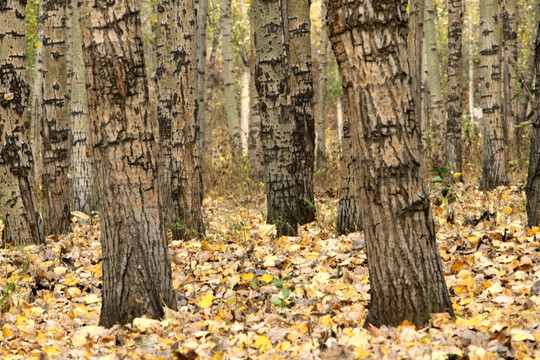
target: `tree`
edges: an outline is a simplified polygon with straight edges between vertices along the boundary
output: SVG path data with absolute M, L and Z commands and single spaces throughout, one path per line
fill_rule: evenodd
M 163 305 L 176 309 L 175 295 L 172 288 L 171 273 L 164 223 L 160 208 L 157 176 L 156 145 L 148 114 L 149 101 L 138 6 L 138 0 L 119 1 L 98 0 L 94 2 L 81 2 L 81 22 L 84 60 L 86 68 L 88 101 L 92 127 L 95 160 L 94 167 L 100 202 L 101 229 L 103 261 L 103 299 L 101 311 L 100 325 L 110 327 L 117 323 L 130 323 L 134 318 L 144 315 L 156 318 L 164 315 Z
M 424 31 L 423 27 L 425 11 L 425 0 L 409 0 L 410 9 L 409 12 L 408 31 L 407 48 L 410 65 L 411 89 L 413 96 L 415 99 L 421 99 L 422 93 L 422 78 L 423 48 Z M 422 105 L 420 100 L 415 103 L 415 109 L 416 118 L 422 130 L 427 130 L 427 120 L 422 115 Z M 427 144 L 421 144 L 425 149 Z
M 43 60 L 44 78 L 42 90 L 42 102 L 43 110 L 41 131 L 42 145 L 42 175 L 41 179 L 44 226 L 46 235 L 67 233 L 71 230 L 69 189 L 70 183 L 68 176 L 70 163 L 71 143 L 70 129 L 68 113 L 69 107 L 69 94 L 67 78 L 67 48 L 66 35 L 69 30 L 67 24 L 68 18 L 67 14 L 68 0 L 44 0 L 42 19 L 43 23 Z
M 225 101 L 225 109 L 230 138 L 231 150 L 232 156 L 238 158 L 242 155 L 241 138 L 241 128 L 236 97 L 234 66 L 234 53 L 232 43 L 232 30 L 231 7 L 231 0 L 220 0 L 222 35 L 223 72 Z
M 357 144 L 360 167 L 360 196 L 371 286 L 371 297 L 368 314 L 364 326 L 398 325 L 405 319 L 418 325 L 425 324 L 433 312 L 453 312 L 445 281 L 435 236 L 434 225 L 429 200 L 422 177 L 419 129 L 415 114 L 415 98 L 411 96 L 411 72 L 407 56 L 407 1 L 330 0 L 328 14 L 331 41 L 343 81 L 346 98 L 354 100 L 353 112 L 347 116 L 351 124 L 353 138 Z
M 433 0 L 425 0 L 424 5 L 424 38 L 426 71 L 427 97 L 425 100 L 427 103 L 426 128 L 430 130 L 429 142 L 430 154 L 434 156 L 444 157 L 444 100 L 441 82 L 441 77 L 439 69 L 439 60 L 436 37 L 436 25 L 437 15 Z
M 527 183 L 526 188 L 527 210 L 528 226 L 536 226 L 540 225 L 540 123 L 537 118 L 532 127 L 529 160 Z M 540 22 L 539 22 L 536 29 L 536 35 L 534 40 L 535 44 L 534 49 L 535 51 L 532 55 L 533 59 L 531 59 L 536 69 L 536 84 L 540 84 Z
M 343 174 L 342 181 L 340 189 L 337 222 L 336 227 L 339 234 L 345 234 L 362 230 L 362 216 L 359 199 L 360 185 L 358 182 L 359 172 L 358 153 L 354 147 L 355 142 L 353 141 L 350 127 L 351 125 L 346 116 L 343 127 L 343 140 L 344 142 L 342 156 L 342 163 L 345 168 Z M 347 95 L 353 91 L 346 91 Z M 347 106 L 351 106 L 346 99 Z M 354 108 L 347 111 L 352 111 L 354 114 Z
M 313 175 L 315 140 L 314 107 L 313 99 L 314 95 L 312 73 L 310 23 L 310 0 L 282 0 L 287 14 L 287 32 L 285 48 L 288 56 L 287 62 L 288 66 L 288 89 L 290 93 L 290 107 L 288 113 L 293 125 L 292 135 L 295 166 L 295 177 L 297 184 L 298 210 L 297 221 L 301 224 L 305 224 L 315 220 L 315 208 L 313 186 Z
M 166 224 L 172 224 L 173 237 L 177 239 L 187 239 L 204 233 L 204 225 L 202 217 L 202 177 L 199 153 L 198 100 L 198 64 L 196 46 L 196 23 L 197 15 L 194 1 L 184 1 L 182 6 L 177 1 L 162 1 L 158 10 L 158 72 L 157 76 L 158 86 L 158 115 L 160 134 L 160 184 Z
M 317 86 L 315 87 L 316 99 L 314 110 L 315 110 L 316 130 L 317 168 L 322 169 L 326 162 L 326 126 L 327 104 L 327 78 L 328 56 L 328 34 L 326 25 L 327 7 L 327 1 L 322 0 L 321 3 L 321 8 L 320 12 L 321 24 L 320 42 L 318 54 L 319 65 L 318 70 L 318 78 L 316 82 Z
M 30 178 L 33 165 L 32 153 L 29 144 L 29 124 L 27 120 L 27 109 L 29 93 L 29 85 L 26 78 L 25 19 L 20 15 L 25 13 L 25 2 L 8 0 L 0 7 L 0 50 L 0 106 L 0 214 L 5 224 L 3 242 L 14 241 L 16 245 L 22 246 L 32 244 L 38 244 L 44 242 L 43 235 L 38 219 L 38 215 L 35 209 Z
M 481 2 L 480 7 L 481 34 L 480 41 L 480 76 L 481 102 L 483 114 L 483 146 L 482 189 L 487 190 L 492 189 L 498 186 L 507 184 L 506 165 L 506 148 L 501 107 L 501 77 L 499 55 L 500 46 L 498 24 L 498 7 L 497 0 L 486 0 Z
M 92 157 L 92 149 L 90 137 L 90 124 L 88 114 L 88 106 L 86 94 L 86 76 L 82 56 L 81 33 L 79 21 L 79 13 L 78 4 L 75 0 L 73 4 L 72 43 L 71 50 L 73 54 L 72 67 L 71 98 L 70 104 L 71 112 L 72 153 L 71 172 L 71 200 L 73 209 L 87 213 L 95 209 L 94 190 L 94 185 L 91 159 Z
M 462 88 L 460 80 L 460 72 L 462 68 L 462 39 L 463 15 L 462 0 L 448 0 L 448 57 L 447 80 L 448 89 L 447 102 L 446 149 L 446 161 L 456 173 L 462 173 L 462 150 L 461 127 L 462 105 Z M 457 178 L 461 180 L 461 175 Z

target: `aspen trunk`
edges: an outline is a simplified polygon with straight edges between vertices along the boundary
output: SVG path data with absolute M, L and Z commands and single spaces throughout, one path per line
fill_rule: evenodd
M 461 128 L 462 106 L 462 87 L 460 83 L 462 64 L 462 39 L 463 15 L 462 0 L 448 0 L 448 59 L 447 82 L 448 86 L 447 105 L 446 147 L 446 163 L 450 166 L 452 171 L 456 173 L 462 173 L 462 149 Z M 460 175 L 457 179 L 461 181 L 462 177 Z
M 317 168 L 322 170 L 325 165 L 327 156 L 326 155 L 326 125 L 327 103 L 326 95 L 327 77 L 328 55 L 328 38 L 327 27 L 325 26 L 327 13 L 327 1 L 321 1 L 321 18 L 322 28 L 320 43 L 319 64 L 318 79 L 316 89 L 315 116 L 317 128 L 316 135 L 317 157 Z
M 198 115 L 198 67 L 195 36 L 185 36 L 185 34 L 195 34 L 197 17 L 194 1 L 184 2 L 182 7 L 173 1 L 163 1 L 160 6 L 158 17 L 158 51 L 160 55 L 158 62 L 160 71 L 157 78 L 158 84 L 158 115 L 160 131 L 160 187 L 166 224 L 171 226 L 174 239 L 188 239 L 204 233 L 204 226 L 202 216 L 202 175 L 198 148 L 199 140 Z
M 498 8 L 497 0 L 486 0 L 481 2 L 480 13 L 481 28 L 480 51 L 480 60 L 481 102 L 483 114 L 483 150 L 482 187 L 485 191 L 508 183 L 506 172 L 506 147 L 504 135 L 504 125 L 502 117 L 501 76 L 499 57 L 500 48 L 499 35 Z
M 25 13 L 25 2 L 7 0 L 0 8 L 0 71 L 0 190 L 0 217 L 4 220 L 3 242 L 14 242 L 19 246 L 43 243 L 44 241 L 33 199 L 31 187 L 31 173 L 33 165 L 32 153 L 30 148 L 27 118 L 27 111 L 29 92 L 30 88 L 26 77 L 25 25 L 24 18 L 19 15 Z
M 435 236 L 434 225 L 428 196 L 422 175 L 419 130 L 415 116 L 415 102 L 411 90 L 411 71 L 409 67 L 407 52 L 407 1 L 329 0 L 329 11 L 330 37 L 342 77 L 347 101 L 354 100 L 347 107 L 355 111 L 346 115 L 351 124 L 352 136 L 357 145 L 360 167 L 360 196 L 371 286 L 371 297 L 368 314 L 364 326 L 371 324 L 375 326 L 396 326 L 407 320 L 420 326 L 427 323 L 429 314 L 436 312 L 453 312 L 445 281 Z
M 234 66 L 234 54 L 232 44 L 232 30 L 231 7 L 231 0 L 220 0 L 222 35 L 223 72 L 225 101 L 225 108 L 230 139 L 231 153 L 233 157 L 238 158 L 241 156 L 241 126 L 238 114 L 238 108 L 236 98 Z
M 91 159 L 92 153 L 90 126 L 88 114 L 88 105 L 86 95 L 86 77 L 82 55 L 81 33 L 79 21 L 79 11 L 77 1 L 73 1 L 73 8 L 72 37 L 72 49 L 73 53 L 72 68 L 73 66 L 72 74 L 71 103 L 70 101 L 71 113 L 72 143 L 72 168 L 71 172 L 72 176 L 71 182 L 72 188 L 71 200 L 73 209 L 87 213 L 95 209 L 93 172 Z
M 71 141 L 68 111 L 69 111 L 69 96 L 67 80 L 67 64 L 66 59 L 67 51 L 66 34 L 70 30 L 66 28 L 68 0 L 44 0 L 44 11 L 42 15 L 44 39 L 43 44 L 44 78 L 42 90 L 42 101 L 43 111 L 41 131 L 42 145 L 42 194 L 45 235 L 66 233 L 71 230 L 70 213 L 70 199 L 69 194 L 70 182 L 68 177 L 71 151 Z
M 156 144 L 148 115 L 149 100 L 140 23 L 140 11 L 136 0 L 97 0 L 93 3 L 81 2 L 81 23 L 84 61 L 86 66 L 88 102 L 92 127 L 95 162 L 94 169 L 99 191 L 103 261 L 103 298 L 100 321 L 101 326 L 110 327 L 117 323 L 125 324 L 143 315 L 154 318 L 163 317 L 163 304 L 176 309 L 175 295 L 173 291 L 164 222 L 160 207 L 157 173 Z

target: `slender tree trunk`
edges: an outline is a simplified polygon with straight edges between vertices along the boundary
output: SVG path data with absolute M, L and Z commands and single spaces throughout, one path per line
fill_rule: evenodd
M 480 63 L 481 93 L 483 117 L 483 148 L 482 189 L 489 190 L 508 183 L 506 172 L 506 147 L 504 135 L 504 125 L 502 117 L 501 76 L 499 57 L 500 47 L 499 36 L 498 7 L 497 0 L 486 0 L 481 2 L 480 14 L 481 28 L 480 51 Z
M 255 40 L 255 25 L 255 6 L 251 5 L 249 13 L 250 25 L 250 43 L 251 47 L 250 56 L 250 104 L 249 133 L 248 140 L 249 156 L 251 168 L 250 176 L 258 179 L 262 179 L 264 175 L 264 163 L 261 136 L 261 120 L 259 95 L 255 84 L 257 57 L 254 40 Z
M 90 124 L 88 114 L 88 105 L 86 95 L 86 77 L 82 55 L 81 32 L 79 21 L 79 12 L 77 0 L 73 2 L 72 43 L 73 58 L 72 65 L 73 69 L 72 74 L 71 100 L 70 104 L 71 110 L 72 154 L 72 164 L 71 177 L 72 193 L 71 200 L 73 209 L 87 213 L 89 213 L 95 208 L 93 175 L 91 157 L 92 159 L 92 149 L 90 137 Z
M 25 24 L 24 17 L 20 15 L 25 13 L 25 2 L 7 0 L 0 8 L 0 75 L 0 217 L 4 220 L 3 242 L 13 241 L 20 246 L 43 243 L 44 241 L 37 214 L 34 205 L 30 178 L 33 165 L 32 153 L 30 148 L 27 118 L 27 111 L 29 92 L 30 88 L 26 77 Z
M 444 145 L 445 141 L 444 120 L 444 104 L 440 73 L 439 68 L 439 58 L 437 49 L 436 32 L 436 26 L 437 14 L 432 0 L 424 0 L 425 9 L 424 26 L 426 53 L 425 63 L 427 72 L 426 76 L 427 84 L 427 92 L 428 96 L 425 100 L 427 103 L 427 112 L 430 117 L 425 120 L 430 130 L 430 152 L 431 156 L 436 156 L 443 159 L 445 154 Z
M 66 34 L 70 30 L 66 28 L 68 0 L 44 0 L 44 13 L 42 14 L 44 38 L 43 45 L 44 66 L 45 72 L 42 93 L 43 119 L 41 135 L 42 139 L 42 157 L 43 161 L 42 186 L 43 215 L 44 217 L 45 235 L 66 233 L 71 230 L 69 189 L 70 183 L 68 176 L 69 171 L 71 146 L 69 118 L 69 94 L 67 84 L 67 68 L 66 57 L 67 53 Z
M 199 138 L 198 119 L 198 67 L 195 36 L 186 36 L 186 34 L 196 34 L 196 21 L 197 15 L 194 1 L 184 2 L 182 6 L 173 1 L 163 1 L 158 12 L 158 52 L 160 56 L 158 60 L 158 117 L 160 126 L 160 185 L 166 224 L 172 224 L 174 239 L 187 239 L 204 233 L 204 226 L 202 216 L 202 178 L 198 147 Z
M 81 1 L 81 23 L 84 61 L 86 65 L 88 101 L 92 126 L 95 161 L 95 174 L 99 190 L 103 263 L 103 299 L 101 311 L 100 325 L 110 327 L 117 323 L 125 324 L 142 315 L 147 315 L 153 318 L 162 317 L 164 304 L 171 308 L 176 308 L 175 296 L 173 291 L 164 222 L 160 207 L 156 160 L 157 147 L 151 127 L 148 111 L 149 100 L 140 23 L 140 12 L 136 0 L 97 0 L 93 3 Z
M 249 67 L 245 66 L 242 72 L 241 81 L 241 141 L 241 145 L 242 153 L 246 153 L 248 150 L 249 124 L 250 106 L 250 74 Z
M 204 160 L 203 146 L 204 146 L 204 126 L 206 113 L 204 110 L 206 107 L 205 99 L 206 85 L 206 58 L 207 54 L 206 35 L 206 22 L 208 10 L 208 0 L 198 0 L 197 21 L 197 50 L 198 72 L 198 125 L 200 130 L 199 139 L 199 147 L 201 160 Z
M 223 74 L 224 81 L 225 107 L 230 138 L 231 152 L 234 158 L 239 158 L 241 155 L 241 128 L 236 97 L 234 66 L 234 54 L 232 44 L 232 30 L 231 7 L 231 0 L 220 0 L 222 35 Z
M 536 226 L 540 225 L 540 124 L 537 120 L 533 125 L 532 130 L 530 148 L 528 173 L 526 189 L 527 209 L 528 226 Z M 540 84 L 540 22 L 538 22 L 534 41 L 535 45 L 535 52 L 532 53 L 531 60 L 534 64 L 536 75 L 536 84 Z
M 212 145 L 211 138 L 212 123 L 210 103 L 212 96 L 215 81 L 214 80 L 215 64 L 217 55 L 221 29 L 221 27 L 218 23 L 216 29 L 208 62 L 208 68 L 206 72 L 205 99 L 204 97 L 203 108 L 204 114 L 203 121 L 201 124 L 201 133 L 202 141 L 201 158 L 205 159 L 206 154 L 210 151 Z
M 325 26 L 327 13 L 327 1 L 322 0 L 321 3 L 321 18 L 322 28 L 320 42 L 319 64 L 318 79 L 316 89 L 315 116 L 317 128 L 316 135 L 317 157 L 317 168 L 321 169 L 325 166 L 327 157 L 326 154 L 326 127 L 327 101 L 326 97 L 328 56 L 328 38 L 327 27 Z
M 345 234 L 362 230 L 362 217 L 360 203 L 359 164 L 358 154 L 354 146 L 356 140 L 352 138 L 351 125 L 346 116 L 343 128 L 343 142 L 342 163 L 344 168 L 339 197 L 339 201 L 337 221 L 337 230 L 339 234 Z M 353 95 L 352 89 L 346 90 L 346 95 Z M 346 112 L 352 111 L 354 114 L 354 108 Z M 350 106 L 346 100 L 347 105 Z
M 447 81 L 448 87 L 447 106 L 446 145 L 446 163 L 450 166 L 452 171 L 456 173 L 462 173 L 462 149 L 461 128 L 462 106 L 462 91 L 460 70 L 462 69 L 462 39 L 463 15 L 462 0 L 448 0 L 448 56 Z M 459 176 L 456 180 L 461 181 L 463 177 Z
M 261 103 L 260 107 L 262 120 L 261 133 L 264 154 L 267 201 L 267 222 L 276 225 L 278 235 L 297 235 L 298 202 L 295 163 L 293 152 L 293 127 L 292 118 L 287 115 L 287 64 L 283 46 L 285 24 L 283 20 L 280 0 L 257 0 L 253 2 L 255 22 L 255 43 L 257 54 L 256 78 L 255 82 Z
M 289 68 L 288 87 L 290 94 L 290 109 L 288 113 L 293 123 L 293 146 L 297 185 L 298 207 L 298 213 L 297 220 L 299 224 L 305 224 L 315 220 L 315 208 L 313 186 L 313 175 L 315 140 L 314 111 L 313 96 L 314 98 L 312 73 L 310 23 L 310 0 L 281 0 L 287 13 L 287 20 L 288 36 L 285 37 Z
M 518 25 L 517 0 L 501 0 L 499 2 L 502 25 L 502 53 L 501 60 L 503 79 L 502 85 L 503 87 L 503 116 L 504 128 L 506 132 L 508 160 L 518 160 L 518 141 L 515 130 L 516 120 L 515 113 L 517 101 L 516 100 L 517 76 L 518 52 L 518 40 L 517 29 Z
M 371 297 L 368 314 L 364 326 L 399 325 L 404 319 L 421 326 L 426 324 L 431 313 L 446 312 L 453 314 L 452 305 L 447 290 L 435 236 L 434 225 L 428 195 L 425 188 L 420 164 L 422 160 L 418 123 L 415 117 L 415 102 L 411 90 L 411 73 L 407 59 L 407 1 L 329 0 L 330 37 L 342 77 L 345 91 L 353 102 L 355 111 L 347 116 L 351 124 L 353 140 L 357 142 L 360 167 L 360 195 L 371 285 Z

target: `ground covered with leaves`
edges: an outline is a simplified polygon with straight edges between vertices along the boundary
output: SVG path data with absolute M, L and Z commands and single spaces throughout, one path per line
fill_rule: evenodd
M 540 228 L 527 229 L 523 188 L 501 188 L 492 192 L 480 192 L 472 186 L 457 185 L 452 189 L 458 200 L 450 204 L 445 200 L 433 209 L 447 283 L 457 316 L 454 320 L 445 314 L 434 314 L 428 326 L 419 329 L 406 322 L 397 328 L 362 328 L 370 295 L 364 238 L 361 232 L 338 237 L 334 230 L 337 203 L 335 199 L 323 199 L 318 202 L 318 221 L 301 228 L 298 237 L 275 238 L 272 227 L 264 224 L 264 203 L 240 203 L 231 198 L 211 197 L 205 201 L 207 237 L 190 241 L 170 241 L 174 288 L 178 299 L 178 311 L 167 309 L 163 319 L 138 318 L 132 324 L 106 329 L 98 326 L 101 297 L 101 249 L 99 241 L 100 222 L 85 220 L 83 215 L 75 216 L 74 232 L 67 236 L 50 236 L 46 245 L 3 249 L 0 253 L 1 320 L 0 325 L 0 359 L 340 359 L 368 358 L 373 359 L 540 359 L 540 283 L 535 285 L 540 279 Z

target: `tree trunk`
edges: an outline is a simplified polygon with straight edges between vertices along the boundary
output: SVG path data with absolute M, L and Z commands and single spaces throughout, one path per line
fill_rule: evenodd
M 164 222 L 160 208 L 156 160 L 156 146 L 148 113 L 149 100 L 140 23 L 140 12 L 136 0 L 119 1 L 111 0 L 97 0 L 93 2 L 81 2 L 81 23 L 84 61 L 86 65 L 88 102 L 92 126 L 95 162 L 95 174 L 99 190 L 103 263 L 103 299 L 101 311 L 100 326 L 110 327 L 117 323 L 125 324 L 142 315 L 158 318 L 164 315 L 163 304 L 176 309 L 175 295 L 173 291 Z
M 348 98 L 353 100 L 355 111 L 347 116 L 351 124 L 353 140 L 357 142 L 360 165 L 360 195 L 371 285 L 371 297 L 368 315 L 364 324 L 396 326 L 406 320 L 421 326 L 427 324 L 430 313 L 447 312 L 453 314 L 452 305 L 447 290 L 436 240 L 430 205 L 422 176 L 419 130 L 415 116 L 415 102 L 410 88 L 411 73 L 407 59 L 407 1 L 329 0 L 330 37 Z
M 411 91 L 414 99 L 418 99 L 415 103 L 414 111 L 415 111 L 417 121 L 421 129 L 427 129 L 427 121 L 422 114 L 422 104 L 420 100 L 422 97 L 422 81 L 423 45 L 424 33 L 423 26 L 425 11 L 424 6 L 425 0 L 410 0 L 410 5 L 408 27 L 408 34 L 407 45 L 408 59 L 410 68 L 411 84 Z M 421 148 L 426 149 L 426 144 L 420 144 Z
M 26 75 L 25 22 L 21 14 L 25 14 L 25 2 L 8 0 L 0 7 L 0 65 L 0 216 L 4 222 L 3 243 L 13 241 L 19 246 L 43 243 L 44 241 L 33 199 L 30 183 L 33 160 L 29 142 L 27 110 L 29 93 L 29 86 Z
M 250 109 L 248 145 L 250 163 L 251 167 L 250 176 L 258 179 L 262 179 L 264 175 L 264 163 L 262 145 L 260 133 L 261 129 L 261 120 L 259 94 L 255 85 L 255 72 L 257 61 L 257 55 L 254 42 L 255 36 L 254 30 L 255 16 L 255 6 L 251 5 L 249 13 L 250 25 L 250 40 L 251 44 L 250 59 Z
M 70 30 L 66 28 L 68 0 L 44 0 L 44 12 L 42 16 L 44 37 L 43 46 L 43 54 L 45 75 L 42 91 L 43 121 L 41 129 L 42 141 L 42 171 L 42 194 L 45 235 L 66 233 L 71 230 L 70 213 L 70 199 L 69 194 L 70 182 L 68 176 L 70 163 L 71 147 L 69 115 L 69 94 L 67 84 L 67 68 L 66 57 L 67 53 L 66 34 Z
M 292 134 L 293 138 L 294 160 L 296 173 L 298 204 L 298 213 L 297 220 L 299 224 L 305 224 L 315 220 L 315 208 L 313 186 L 313 175 L 315 140 L 312 65 L 311 57 L 310 14 L 310 0 L 282 0 L 287 16 L 288 36 L 285 37 L 289 68 L 288 85 L 291 106 L 288 113 L 294 126 Z
M 463 15 L 462 0 L 448 0 L 448 57 L 447 80 L 448 87 L 447 104 L 446 148 L 446 162 L 454 173 L 462 173 L 462 149 L 461 128 L 462 106 L 462 88 L 460 80 L 461 76 L 460 72 L 462 68 L 462 39 Z M 451 177 L 456 180 L 463 181 L 461 175 L 457 178 Z
M 498 8 L 497 0 L 486 0 L 481 2 L 480 13 L 481 28 L 480 49 L 480 63 L 481 99 L 483 115 L 483 148 L 482 189 L 486 190 L 493 189 L 508 182 L 506 172 L 506 147 L 504 135 L 504 126 L 501 109 L 502 103 L 501 94 L 501 75 L 499 57 L 500 48 L 499 35 Z
M 280 0 L 257 0 L 253 2 L 255 22 L 255 43 L 257 54 L 256 78 L 255 82 L 260 99 L 261 121 L 261 135 L 264 156 L 267 203 L 267 222 L 276 225 L 278 236 L 285 235 L 295 236 L 297 232 L 298 198 L 295 160 L 293 154 L 293 131 L 294 123 L 287 113 L 287 96 L 288 92 L 286 72 L 287 68 L 286 58 L 283 50 L 284 24 Z
M 436 32 L 436 24 L 437 14 L 432 0 L 424 0 L 425 9 L 424 26 L 426 53 L 426 57 L 425 61 L 426 65 L 427 95 L 426 101 L 428 118 L 425 119 L 427 125 L 427 129 L 430 129 L 430 140 L 429 145 L 431 157 L 435 157 L 444 158 L 445 152 L 444 147 L 444 104 L 440 73 L 439 68 L 439 58 L 437 49 Z
M 532 128 L 530 148 L 528 173 L 526 189 L 527 209 L 528 226 L 540 226 L 540 124 L 537 117 L 537 120 Z M 536 72 L 536 84 L 540 84 L 540 22 L 538 22 L 534 41 L 535 45 L 535 52 L 532 53 L 531 60 L 534 64 Z
M 206 154 L 210 152 L 212 144 L 211 139 L 212 127 L 210 102 L 212 98 L 213 90 L 215 81 L 214 80 L 215 64 L 218 51 L 219 39 L 220 38 L 221 26 L 218 24 L 215 31 L 208 63 L 208 68 L 205 77 L 205 97 L 202 106 L 204 113 L 203 120 L 201 124 L 201 141 L 202 145 L 201 152 L 201 158 L 205 159 Z
M 322 170 L 325 165 L 327 157 L 326 154 L 326 118 L 327 112 L 326 103 L 327 99 L 326 98 L 328 55 L 328 36 L 327 27 L 325 26 L 327 13 L 327 1 L 321 1 L 321 20 L 322 28 L 319 49 L 319 64 L 318 79 L 316 89 L 315 116 L 317 127 L 316 125 L 317 168 Z
M 336 109 L 337 125 L 338 141 L 340 145 L 342 145 L 344 138 L 344 129 L 343 112 L 342 99 L 338 97 L 336 99 Z
M 502 25 L 502 53 L 501 60 L 503 79 L 502 85 L 503 87 L 503 116 L 504 128 L 506 132 L 508 160 L 518 160 L 518 144 L 519 140 L 516 137 L 515 127 L 516 123 L 515 110 L 517 102 L 516 99 L 517 77 L 518 51 L 518 37 L 517 33 L 518 23 L 517 0 L 503 0 L 499 2 Z
M 73 209 L 87 213 L 95 209 L 94 192 L 94 186 L 91 157 L 92 159 L 92 148 L 90 138 L 90 124 L 88 114 L 88 105 L 86 95 L 86 77 L 82 55 L 81 32 L 79 21 L 79 11 L 77 1 L 73 1 L 73 8 L 72 37 L 72 47 L 73 55 L 72 65 L 73 69 L 72 74 L 71 100 L 70 104 L 71 110 L 72 152 L 72 168 L 71 172 L 72 176 L 71 182 L 72 188 L 71 200 Z
M 197 16 L 194 1 L 184 2 L 182 6 L 173 1 L 162 1 L 158 13 L 158 51 L 160 55 L 158 61 L 158 115 L 160 131 L 160 186 L 166 224 L 171 224 L 174 239 L 188 239 L 204 233 L 204 226 L 202 216 L 202 177 L 198 146 L 199 137 L 198 118 L 198 67 L 195 36 L 186 36 L 185 34 L 195 34 Z
M 208 0 L 198 0 L 197 21 L 197 39 L 196 43 L 197 49 L 198 75 L 198 113 L 199 139 L 200 159 L 204 161 L 203 145 L 204 147 L 204 126 L 206 113 L 204 110 L 206 106 L 205 102 L 206 82 L 206 58 L 207 54 L 206 35 L 206 22 L 208 10 Z
M 145 62 L 146 73 L 149 80 L 153 78 L 157 70 L 157 56 L 155 26 L 156 12 L 157 2 L 154 0 L 139 0 L 141 12 L 141 24 L 143 40 L 143 47 Z M 148 81 L 148 88 L 150 101 L 149 108 L 149 117 L 154 134 L 157 136 L 158 125 L 157 114 L 157 93 L 156 84 L 154 81 Z
M 225 109 L 230 138 L 231 153 L 234 158 L 239 158 L 241 155 L 241 126 L 238 114 L 238 108 L 236 98 L 234 66 L 234 54 L 232 44 L 232 29 L 231 6 L 231 0 L 220 0 L 222 35 L 223 74 L 224 83 Z
M 342 180 L 339 197 L 339 203 L 337 221 L 337 230 L 339 234 L 345 234 L 362 230 L 362 218 L 359 195 L 360 189 L 359 178 L 359 169 L 358 154 L 354 147 L 355 142 L 352 137 L 351 129 L 351 125 L 346 115 L 343 127 L 343 140 L 342 163 L 344 167 Z M 352 89 L 346 91 L 346 95 L 353 95 Z M 354 114 L 354 109 L 347 110 L 348 114 L 350 110 Z M 348 103 L 347 99 L 345 102 Z

